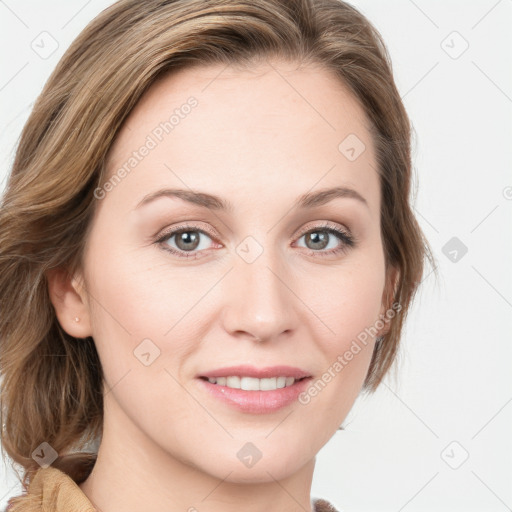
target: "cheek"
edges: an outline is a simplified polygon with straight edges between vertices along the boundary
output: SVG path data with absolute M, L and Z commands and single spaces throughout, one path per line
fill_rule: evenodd
M 196 301 L 198 284 L 184 283 L 177 279 L 180 269 L 171 269 L 146 257 L 143 259 L 133 253 L 129 256 L 112 252 L 103 255 L 102 264 L 95 267 L 92 282 L 92 293 L 97 300 L 92 302 L 93 335 L 100 359 L 107 390 L 113 389 L 106 406 L 117 410 L 130 417 L 134 424 L 142 426 L 155 437 L 181 436 L 182 432 L 169 429 L 168 418 L 187 417 L 187 411 L 193 410 L 195 404 L 191 397 L 183 391 L 178 383 L 182 381 L 182 364 L 194 349 L 193 340 L 200 339 L 196 323 L 191 322 L 187 312 Z M 150 417 L 151 423 L 145 423 Z M 178 444 L 184 439 L 177 439 Z
M 128 370 L 139 369 L 142 364 L 138 357 L 149 352 L 149 358 L 155 362 L 151 364 L 151 372 L 179 366 L 178 362 L 184 359 L 194 348 L 193 340 L 200 339 L 201 322 L 198 322 L 194 307 L 199 310 L 198 304 L 211 286 L 213 277 L 205 272 L 192 271 L 167 263 L 158 250 L 119 250 L 122 244 L 113 243 L 108 247 L 98 242 L 89 253 L 95 257 L 89 260 L 89 286 L 92 297 L 91 308 L 93 335 L 104 370 L 106 381 L 110 384 L 123 376 Z
M 307 419 L 309 430 L 317 430 L 319 438 L 329 439 L 332 433 L 346 418 L 361 390 L 369 368 L 375 344 L 374 338 L 368 332 L 374 322 L 376 308 L 362 302 L 357 304 L 353 302 L 350 307 L 338 309 L 338 317 L 333 316 L 332 324 L 337 334 L 319 341 L 319 345 L 325 360 L 321 373 L 312 380 L 310 385 L 299 397 L 299 401 L 309 412 Z
M 322 338 L 333 342 L 329 344 L 332 351 L 340 350 L 353 339 L 370 327 L 374 326 L 379 317 L 385 278 L 383 262 L 376 258 L 359 260 L 336 270 L 329 269 L 329 278 L 323 279 L 321 289 L 309 295 L 309 303 L 314 304 L 319 316 L 328 328 L 323 330 L 329 334 Z
M 378 321 L 385 278 L 383 261 L 374 256 L 367 258 L 361 257 L 358 262 L 337 271 L 330 270 L 331 278 L 323 280 L 323 293 L 311 293 L 307 299 L 324 323 L 317 330 L 317 339 L 324 358 L 323 372 L 312 385 L 311 394 L 304 397 L 303 403 L 316 402 L 315 406 L 324 411 L 331 419 L 331 424 L 339 424 L 349 411 L 360 390 L 367 373 L 372 356 Z

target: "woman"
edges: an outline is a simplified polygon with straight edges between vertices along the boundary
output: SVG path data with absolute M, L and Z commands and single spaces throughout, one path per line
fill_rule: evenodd
M 336 510 L 333 505 L 310 496 L 316 454 L 339 428 L 361 390 L 374 392 L 394 362 L 405 317 L 421 278 L 425 256 L 432 257 L 409 204 L 411 174 L 409 122 L 394 82 L 386 49 L 377 32 L 357 10 L 339 0 L 204 0 L 147 1 L 121 0 L 102 12 L 74 41 L 46 84 L 23 131 L 4 198 L 0 222 L 0 291 L 4 312 L 0 321 L 3 449 L 23 469 L 26 494 L 10 499 L 9 511 L 48 510 L 159 510 Z

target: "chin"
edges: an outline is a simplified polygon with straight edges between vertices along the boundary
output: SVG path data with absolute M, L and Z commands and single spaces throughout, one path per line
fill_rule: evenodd
M 243 467 L 239 464 L 234 466 L 227 464 L 223 467 L 224 472 L 219 472 L 218 466 L 216 469 L 216 477 L 230 483 L 239 484 L 244 484 L 267 483 L 288 478 L 300 469 L 301 465 L 294 466 L 273 460 L 264 461 L 262 459 L 251 468 Z
M 309 461 L 315 458 L 315 453 L 300 452 L 300 448 L 294 448 L 288 444 L 285 450 L 283 445 L 273 448 L 269 446 L 260 450 L 248 440 L 247 442 L 238 442 L 235 456 L 224 457 L 220 454 L 216 455 L 212 454 L 207 463 L 203 459 L 202 466 L 204 471 L 222 480 L 233 483 L 265 483 L 285 479 L 297 472 Z

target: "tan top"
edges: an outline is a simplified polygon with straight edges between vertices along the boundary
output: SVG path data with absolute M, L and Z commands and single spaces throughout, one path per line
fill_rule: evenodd
M 38 469 L 28 487 L 28 492 L 19 496 L 11 498 L 8 502 L 8 506 L 5 512 L 98 512 L 78 485 L 86 479 L 91 468 L 90 464 L 86 471 L 80 470 L 69 471 L 70 474 L 51 466 Z M 327 500 L 312 498 L 312 504 L 314 512 L 339 512 Z

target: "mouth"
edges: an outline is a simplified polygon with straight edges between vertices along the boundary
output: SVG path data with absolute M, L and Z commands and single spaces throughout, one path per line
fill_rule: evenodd
M 200 379 L 207 381 L 211 384 L 227 387 L 233 389 L 239 389 L 247 391 L 271 391 L 293 386 L 295 383 L 311 378 L 309 377 L 296 378 L 289 376 L 283 376 L 260 378 L 246 376 L 232 375 L 233 376 L 221 377 L 209 377 L 201 376 Z
M 232 375 L 217 377 L 201 375 L 196 379 L 202 391 L 212 398 L 243 413 L 260 415 L 271 414 L 286 407 L 296 405 L 301 394 L 304 393 L 313 377 L 311 376 L 296 377 L 282 375 L 275 377 L 266 377 L 260 378 L 243 375 Z
M 202 373 L 198 377 L 211 383 L 214 384 L 234 389 L 240 389 L 248 391 L 269 391 L 289 387 L 302 380 L 311 376 L 307 371 L 296 367 L 284 365 L 280 365 L 259 368 L 251 365 L 239 365 L 221 368 Z

